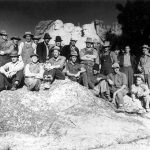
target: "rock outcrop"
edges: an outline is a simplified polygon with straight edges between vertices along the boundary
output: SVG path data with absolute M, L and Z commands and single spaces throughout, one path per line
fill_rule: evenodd
M 55 81 L 52 85 L 50 90 L 46 91 L 42 90 L 39 92 L 30 92 L 24 87 L 16 91 L 2 91 L 0 94 L 0 150 L 8 149 L 15 150 L 58 150 L 62 149 L 71 150 L 104 149 L 119 150 L 123 148 L 135 150 L 149 149 L 150 127 L 150 117 L 148 114 L 144 115 L 140 115 L 125 113 L 116 113 L 114 105 L 99 98 L 96 98 L 91 91 L 82 86 L 77 83 L 72 82 L 68 80 L 63 81 Z M 131 112 L 132 104 L 128 105 L 129 101 L 126 101 L 126 105 Z

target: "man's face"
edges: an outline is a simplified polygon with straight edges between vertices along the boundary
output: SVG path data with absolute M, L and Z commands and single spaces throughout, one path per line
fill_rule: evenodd
M 61 46 L 61 42 L 56 42 L 56 46 L 60 47 Z
M 17 46 L 19 41 L 15 39 L 13 41 L 14 45 L 15 43 Z
M 142 79 L 139 77 L 137 77 L 136 82 L 137 85 L 140 85 L 142 83 Z
M 149 50 L 147 48 L 143 48 L 143 54 L 145 55 L 149 53 Z
M 72 46 L 75 46 L 76 42 L 77 41 L 71 40 L 71 42 L 70 42 Z
M 72 56 L 71 59 L 73 63 L 75 63 L 77 59 L 77 57 L 76 56 Z
M 130 47 L 128 46 L 125 47 L 125 52 L 128 53 L 130 52 Z
M 107 52 L 109 49 L 109 47 L 104 47 L 104 51 Z
M 91 48 L 91 46 L 92 44 L 88 42 L 87 41 L 86 46 L 87 48 Z
M 31 41 L 31 36 L 30 35 L 26 35 L 26 41 L 29 42 Z
M 57 58 L 59 56 L 60 52 L 58 50 L 54 50 L 53 52 L 54 58 Z
M 115 70 L 114 71 L 116 74 L 119 73 L 119 68 L 117 67 L 113 69 Z
M 34 43 L 37 45 L 39 40 L 38 39 L 34 39 Z
M 93 70 L 94 75 L 98 74 L 98 71 L 97 70 Z
M 18 57 L 11 57 L 12 62 L 15 63 L 18 61 Z
M 37 56 L 33 56 L 32 55 L 31 60 L 33 63 L 37 63 L 38 61 L 38 57 Z
M 49 44 L 50 39 L 44 39 L 45 43 L 48 44 Z
M 6 35 L 2 35 L 2 39 L 5 40 L 7 40 L 8 36 Z
M 117 49 L 114 51 L 116 55 L 118 55 L 120 51 L 120 50 Z

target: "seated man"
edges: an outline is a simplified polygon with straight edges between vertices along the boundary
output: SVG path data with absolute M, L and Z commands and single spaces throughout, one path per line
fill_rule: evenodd
M 67 59 L 63 56 L 60 56 L 60 48 L 56 46 L 53 49 L 53 56 L 49 61 L 48 59 L 44 66 L 44 71 L 45 69 L 44 73 L 45 89 L 49 89 L 50 88 L 50 84 L 54 81 L 55 77 L 56 79 L 65 80 L 65 76 L 63 72 L 62 72 L 65 66 L 66 60 Z
M 116 111 L 120 112 L 124 111 L 124 102 L 123 98 L 127 93 L 128 92 L 127 89 L 127 78 L 125 74 L 121 72 L 120 73 L 120 69 L 119 71 L 120 67 L 118 63 L 114 63 L 112 66 L 113 70 L 113 73 L 110 73 L 108 76 L 108 82 L 110 85 L 110 91 L 113 95 L 113 100 L 116 102 L 118 110 Z
M 89 85 L 91 89 L 93 89 L 95 95 L 99 96 L 104 99 L 110 101 L 111 101 L 109 88 L 107 80 L 107 77 L 105 75 L 101 74 L 100 73 L 99 66 L 98 64 L 94 64 L 93 69 L 93 76 L 91 76 L 91 77 L 88 82 L 89 82 Z
M 42 66 L 39 62 L 38 60 L 38 56 L 37 54 L 33 54 L 29 57 L 31 58 L 31 63 L 27 64 L 25 68 L 25 83 L 28 89 L 28 90 L 33 91 L 38 91 L 40 90 L 41 80 L 43 77 L 44 70 Z
M 21 83 L 23 79 L 23 71 L 24 65 L 23 61 L 19 61 L 18 57 L 19 57 L 18 53 L 15 51 L 13 51 L 10 56 L 12 62 L 9 62 L 4 65 L 5 66 L 0 67 L 0 91 L 7 89 L 9 89 L 13 90 L 13 91 L 17 89 Z
M 66 67 L 66 74 L 69 78 L 70 80 L 75 81 L 80 83 L 83 78 L 84 81 L 86 77 L 87 79 L 86 75 L 86 71 L 85 68 L 84 68 L 78 63 L 77 62 L 77 56 L 78 56 L 77 52 L 73 51 L 75 52 L 71 52 L 70 59 L 71 60 L 67 62 Z
M 144 82 L 144 77 L 141 76 L 143 75 L 137 75 L 136 78 L 136 83 L 131 86 L 131 89 L 132 99 L 135 103 L 137 100 L 142 102 L 144 107 L 148 113 L 149 111 L 150 113 L 150 106 L 149 108 L 150 100 L 150 94 L 149 96 L 150 92 L 148 87 Z M 139 110 L 139 112 L 142 112 L 140 113 L 144 112 L 142 106 Z

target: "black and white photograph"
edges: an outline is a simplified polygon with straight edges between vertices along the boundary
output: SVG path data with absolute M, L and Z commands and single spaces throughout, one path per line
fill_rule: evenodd
M 0 0 L 0 150 L 150 150 L 150 0 Z

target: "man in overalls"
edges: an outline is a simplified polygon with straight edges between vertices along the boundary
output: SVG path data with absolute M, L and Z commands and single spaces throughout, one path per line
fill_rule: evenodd
M 25 42 L 21 42 L 19 46 L 19 50 L 18 54 L 22 57 L 19 58 L 22 59 L 25 65 L 29 63 L 30 63 L 31 59 L 30 58 L 31 54 L 35 53 L 36 51 L 36 44 L 32 41 L 33 35 L 31 32 L 25 32 L 25 35 L 22 37 L 25 38 L 26 41 Z
M 105 41 L 103 48 L 104 46 L 104 52 L 100 57 L 101 72 L 101 74 L 106 75 L 110 74 L 111 72 L 112 74 L 112 60 L 110 50 L 110 43 L 107 41 Z
M 89 87 L 91 88 L 89 83 L 90 79 L 93 75 L 93 67 L 95 63 L 96 61 L 97 63 L 96 59 L 98 59 L 98 55 L 97 51 L 93 48 L 92 47 L 93 42 L 91 38 L 87 38 L 86 43 L 86 48 L 85 48 L 80 51 L 80 55 L 81 65 L 84 66 L 82 67 L 86 69 L 87 77 L 88 78 L 83 81 L 84 86 Z

